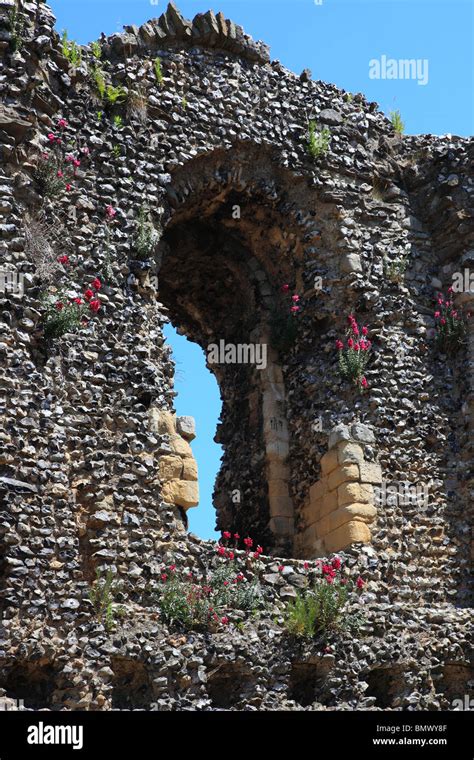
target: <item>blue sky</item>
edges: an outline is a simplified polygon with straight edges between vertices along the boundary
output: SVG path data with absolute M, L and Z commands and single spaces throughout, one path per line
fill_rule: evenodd
M 246 32 L 270 45 L 272 57 L 298 73 L 304 68 L 310 68 L 314 78 L 330 82 L 351 92 L 363 92 L 369 100 L 377 101 L 384 112 L 399 110 L 408 133 L 472 135 L 474 123 L 474 46 L 472 41 L 474 28 L 474 2 L 468 0 L 321 0 L 245 0 L 218 0 L 210 6 L 208 0 L 178 0 L 177 5 L 185 17 L 189 18 L 212 7 L 243 26 Z M 174 351 L 178 369 L 176 406 L 178 414 L 190 414 L 196 417 L 198 437 L 192 444 L 199 465 L 201 500 L 200 506 L 189 513 L 191 529 L 203 537 L 212 537 L 215 518 L 211 497 L 221 450 L 212 440 L 220 410 L 219 396 L 215 380 L 206 369 L 202 350 L 168 328 L 167 335 Z M 139 24 L 165 11 L 167 3 L 163 1 L 136 0 L 49 0 L 57 19 L 57 30 L 67 29 L 70 38 L 84 44 L 99 37 L 101 31 L 110 34 L 121 30 L 124 24 Z M 412 79 L 370 79 L 369 61 L 394 58 L 427 60 L 428 82 L 423 85 Z

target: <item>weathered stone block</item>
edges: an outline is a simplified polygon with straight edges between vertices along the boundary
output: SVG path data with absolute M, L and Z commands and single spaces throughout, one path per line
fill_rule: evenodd
M 327 482 L 326 478 L 320 480 L 313 484 L 310 488 L 310 502 L 316 501 L 321 498 L 324 494 L 328 492 Z
M 159 473 L 160 477 L 163 481 L 167 481 L 181 478 L 183 469 L 183 460 L 178 456 L 164 456 L 160 458 L 159 465 Z
M 376 517 L 377 511 L 373 505 L 367 504 L 349 504 L 331 513 L 328 517 L 329 524 L 328 533 L 338 528 L 342 525 L 353 520 L 359 520 L 368 524 L 372 523 Z
M 190 457 L 185 457 L 182 461 L 183 468 L 181 476 L 183 480 L 190 481 L 198 481 L 198 470 L 197 463 L 194 458 Z
M 174 453 L 179 454 L 182 458 L 189 457 L 193 457 L 193 453 L 190 444 L 177 434 L 172 434 L 174 435 L 170 435 L 170 439 L 169 444 Z
M 165 502 L 179 506 L 187 509 L 198 505 L 199 501 L 199 492 L 198 483 L 195 481 L 173 480 L 163 484 L 162 497 Z
M 357 481 L 359 478 L 359 466 L 356 464 L 346 464 L 338 467 L 328 476 L 328 485 L 329 491 L 331 491 L 338 488 L 338 486 L 347 481 Z
M 382 482 L 382 472 L 380 464 L 369 463 L 365 463 L 360 466 L 360 480 L 364 483 L 378 484 Z
M 333 471 L 337 467 L 338 463 L 338 455 L 336 449 L 332 449 L 323 455 L 320 461 L 322 475 L 326 475 Z
M 341 551 L 356 542 L 369 543 L 371 539 L 371 533 L 366 523 L 358 521 L 352 521 L 343 525 L 325 536 L 324 541 L 325 551 L 329 553 Z
M 364 455 L 363 448 L 358 444 L 350 442 L 342 442 L 337 448 L 338 464 L 344 464 L 353 462 L 359 464 L 364 463 Z
M 288 536 L 294 534 L 294 519 L 289 517 L 279 516 L 275 516 L 270 519 L 269 526 L 271 531 L 277 536 Z
M 149 425 L 152 431 L 162 435 L 167 434 L 172 435 L 176 435 L 176 425 L 174 413 L 164 410 L 160 410 L 154 407 L 148 411 Z
M 360 502 L 367 503 L 374 503 L 374 494 L 373 487 L 367 484 L 353 483 L 349 482 L 341 485 L 337 488 L 338 498 L 338 505 L 343 506 L 347 504 Z

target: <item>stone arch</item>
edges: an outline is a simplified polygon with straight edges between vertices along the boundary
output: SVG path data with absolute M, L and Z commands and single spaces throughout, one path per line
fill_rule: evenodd
M 321 238 L 321 226 L 328 211 L 317 213 L 318 204 L 315 192 L 310 193 L 304 179 L 280 167 L 273 159 L 271 147 L 241 141 L 228 149 L 217 149 L 189 161 L 174 172 L 166 189 L 168 205 L 163 216 L 163 233 L 157 252 L 159 298 L 169 310 L 171 319 L 180 330 L 204 349 L 214 346 L 220 350 L 219 362 L 207 364 L 218 380 L 224 407 L 216 438 L 225 447 L 224 461 L 216 483 L 214 500 L 218 515 L 218 528 L 252 534 L 258 541 L 292 554 L 295 529 L 295 509 L 291 493 L 290 434 L 287 419 L 287 401 L 283 365 L 291 351 L 291 346 L 275 346 L 274 317 L 287 309 L 290 318 L 290 295 L 305 290 L 303 275 L 306 248 L 314 237 Z M 242 359 L 254 349 L 254 360 L 247 365 L 221 362 L 223 346 L 244 347 Z M 286 283 L 290 290 L 283 306 L 281 289 Z

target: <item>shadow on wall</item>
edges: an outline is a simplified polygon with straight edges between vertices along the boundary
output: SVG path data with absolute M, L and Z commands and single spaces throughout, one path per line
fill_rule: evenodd
M 214 375 L 206 368 L 205 355 L 200 347 L 179 334 L 172 325 L 167 325 L 164 330 L 166 340 L 173 350 L 173 358 L 176 364 L 175 379 L 175 389 L 178 394 L 175 400 L 175 408 L 178 416 L 190 415 L 194 417 L 196 422 L 196 437 L 192 443 L 193 453 L 198 465 L 200 500 L 198 507 L 188 510 L 189 530 L 205 540 L 215 538 L 219 535 L 215 530 L 216 515 L 212 501 L 212 497 L 216 476 L 219 469 L 222 452 L 222 447 L 213 441 L 221 409 L 221 402 L 218 385 Z

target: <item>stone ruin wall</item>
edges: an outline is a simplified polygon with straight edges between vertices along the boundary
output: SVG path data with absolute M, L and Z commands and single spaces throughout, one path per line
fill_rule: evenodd
M 439 708 L 468 686 L 467 591 L 472 440 L 472 334 L 466 351 L 449 361 L 432 350 L 433 299 L 472 259 L 472 143 L 460 138 L 423 136 L 399 138 L 374 103 L 285 69 L 236 25 L 209 12 L 188 23 L 172 4 L 161 18 L 101 40 L 102 64 L 111 83 L 146 92 L 147 119 L 122 106 L 123 129 L 96 115 L 100 107 L 90 76 L 94 60 L 88 47 L 76 69 L 64 58 L 51 11 L 43 2 L 21 2 L 26 43 L 12 54 L 6 17 L 13 3 L 1 0 L 2 101 L 1 262 L 24 276 L 25 295 L 0 294 L 0 388 L 3 401 L 0 464 L 0 685 L 10 697 L 34 682 L 37 706 L 96 709 L 115 707 L 275 709 L 310 706 Z M 251 534 L 268 552 L 265 579 L 276 601 L 292 597 L 305 581 L 301 559 L 343 550 L 354 572 L 369 572 L 364 638 L 346 642 L 336 656 L 289 651 L 269 618 L 236 635 L 216 634 L 208 645 L 199 634 L 181 642 L 156 621 L 147 593 L 163 564 L 177 558 L 189 565 L 208 562 L 212 548 L 187 533 L 185 511 L 197 501 L 197 473 L 188 442 L 195 433 L 173 416 L 173 364 L 161 330 L 168 318 L 198 344 L 265 340 L 284 281 L 302 298 L 296 342 L 287 352 L 270 351 L 266 372 L 235 365 L 214 367 L 224 403 L 217 436 L 225 449 L 215 491 L 218 527 Z M 74 262 L 77 288 L 99 273 L 108 272 L 104 311 L 88 328 L 65 336 L 46 349 L 41 330 L 40 277 L 25 238 L 29 226 L 41 209 L 61 248 Z M 91 149 L 70 195 L 43 203 L 33 178 L 35 162 L 59 116 L 68 120 L 66 136 Z M 351 310 L 372 332 L 375 354 L 367 372 L 371 392 L 360 397 L 338 377 L 334 341 L 343 334 Z M 123 602 L 128 612 L 118 634 L 110 636 L 94 622 L 86 597 L 96 570 L 112 567 L 123 582 Z M 406 481 L 430 483 L 428 504 L 374 506 L 373 485 Z M 132 243 L 138 211 L 145 201 L 161 238 L 149 270 L 137 268 Z M 330 150 L 314 163 L 305 148 L 308 115 L 331 130 Z M 409 265 L 402 284 L 385 279 L 382 261 L 409 254 Z M 112 233 L 112 259 L 107 261 L 105 207 L 117 208 Z M 164 86 L 157 86 L 152 63 L 160 55 Z M 284 556 L 289 571 L 279 576 L 273 556 Z M 228 495 L 237 488 L 242 496 L 238 505 Z

